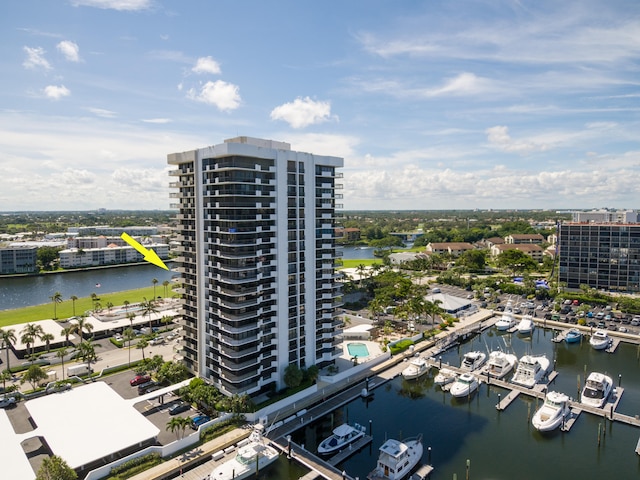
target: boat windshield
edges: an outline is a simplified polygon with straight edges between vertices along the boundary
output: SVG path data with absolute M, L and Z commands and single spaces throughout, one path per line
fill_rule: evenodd
M 256 459 L 257 455 L 254 451 L 250 455 L 247 451 L 243 456 L 243 453 L 241 452 L 236 456 L 236 460 L 240 463 L 246 465 L 250 465 L 255 464 Z

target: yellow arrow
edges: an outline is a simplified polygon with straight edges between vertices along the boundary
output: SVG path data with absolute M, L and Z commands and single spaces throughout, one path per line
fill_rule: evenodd
M 123 232 L 120 237 L 127 243 L 143 255 L 145 261 L 147 261 L 153 264 L 166 270 L 170 270 L 165 264 L 159 257 L 155 251 L 151 249 L 147 249 L 134 239 L 126 233 Z

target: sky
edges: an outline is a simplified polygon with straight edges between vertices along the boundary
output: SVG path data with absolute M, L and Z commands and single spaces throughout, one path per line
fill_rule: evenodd
M 169 209 L 168 154 L 214 145 L 240 135 L 288 142 L 294 150 L 344 157 L 342 203 L 344 210 L 537 209 L 639 208 L 640 160 L 640 3 L 636 0 L 424 0 L 324 0 L 320 2 L 245 0 L 8 0 L 0 5 L 0 172 L 0 211 L 122 209 Z

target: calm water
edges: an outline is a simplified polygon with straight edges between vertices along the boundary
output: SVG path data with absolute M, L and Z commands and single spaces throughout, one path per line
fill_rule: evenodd
M 0 310 L 16 308 L 46 303 L 50 302 L 50 296 L 59 291 L 65 301 L 71 296 L 84 297 L 89 296 L 93 293 L 109 293 L 152 286 L 152 279 L 157 279 L 158 294 L 163 294 L 162 282 L 170 279 L 175 274 L 150 264 L 132 266 L 44 275 L 32 277 L 6 278 L 0 278 Z M 167 266 L 172 267 L 171 262 Z M 100 287 L 95 286 L 100 283 Z
M 375 390 L 374 399 L 368 402 L 358 399 L 293 435 L 295 441 L 314 451 L 318 443 L 330 433 L 332 428 L 346 420 L 366 424 L 372 419 L 374 441 L 338 467 L 363 480 L 376 463 L 379 447 L 387 437 L 400 438 L 423 434 L 425 449 L 423 461 L 427 462 L 426 446 L 432 446 L 432 462 L 435 468 L 432 479 L 466 478 L 466 459 L 471 461 L 470 478 L 499 480 L 526 479 L 562 480 L 569 478 L 638 478 L 640 474 L 640 459 L 634 451 L 640 433 L 640 429 L 618 423 L 606 422 L 606 436 L 597 444 L 598 424 L 603 422 L 602 418 L 582 413 L 568 434 L 558 431 L 543 435 L 533 429 L 528 418 L 537 408 L 536 400 L 521 394 L 503 413 L 495 409 L 499 394 L 506 396 L 506 390 L 483 384 L 469 401 L 458 401 L 434 386 L 432 376 L 424 376 L 418 381 L 406 381 L 400 376 Z M 556 344 L 550 341 L 551 332 L 538 329 L 528 341 L 517 336 L 490 331 L 443 355 L 443 362 L 458 365 L 463 354 L 469 350 L 506 349 L 513 351 L 520 357 L 526 353 L 545 354 L 555 361 L 559 374 L 550 389 L 561 391 L 576 398 L 578 390 L 578 375 L 582 384 L 585 370 L 607 372 L 617 383 L 619 373 L 625 390 L 617 411 L 631 415 L 640 414 L 640 385 L 638 347 L 621 344 L 615 354 L 596 352 L 585 342 L 581 345 Z M 285 477 L 269 475 L 270 480 Z
M 372 259 L 376 258 L 374 255 L 374 249 L 369 247 L 343 247 L 343 259 L 349 260 L 358 259 Z

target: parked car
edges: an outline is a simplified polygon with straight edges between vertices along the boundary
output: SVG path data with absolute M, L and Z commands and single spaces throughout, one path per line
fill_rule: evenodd
M 149 345 L 159 345 L 164 343 L 165 342 L 165 338 L 163 336 L 159 336 L 154 338 L 149 341 Z
M 138 394 L 141 395 L 146 394 L 144 393 L 148 393 L 151 391 L 156 390 L 161 387 L 160 386 L 159 382 L 153 381 L 148 381 L 148 382 L 138 385 Z
M 198 415 L 194 417 L 193 416 L 191 423 L 191 428 L 195 430 L 197 430 L 199 426 L 210 421 L 210 417 L 206 415 Z
M 71 389 L 72 387 L 71 383 L 60 382 L 56 382 L 55 384 L 51 386 L 46 389 L 46 393 L 56 393 L 66 391 Z
M 187 411 L 191 409 L 190 405 L 184 402 L 179 402 L 170 407 L 168 411 L 170 415 L 176 415 Z
M 130 380 L 130 384 L 133 388 L 133 386 L 138 386 L 140 385 L 151 381 L 151 377 L 148 375 L 136 375 L 135 377 Z
M 640 326 L 640 319 L 636 318 L 634 318 L 630 321 L 630 325 L 635 326 Z
M 0 408 L 10 408 L 15 406 L 16 405 L 16 401 L 15 397 L 11 396 L 8 396 L 1 399 L 0 400 Z

